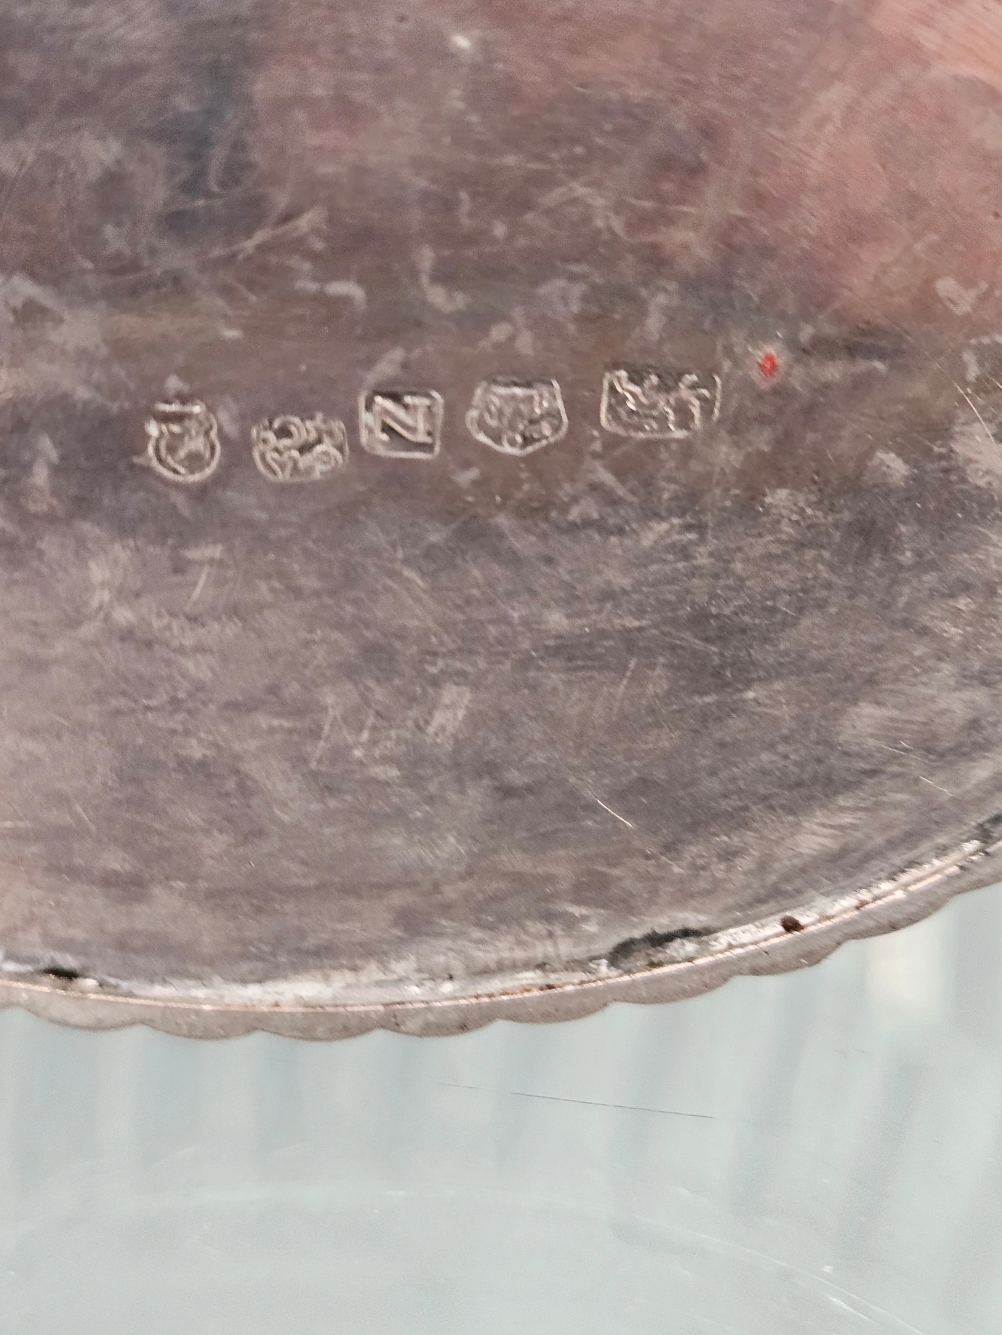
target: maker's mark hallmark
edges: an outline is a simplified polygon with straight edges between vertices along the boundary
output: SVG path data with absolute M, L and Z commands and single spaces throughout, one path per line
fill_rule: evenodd
M 253 459 L 260 472 L 270 480 L 278 482 L 312 482 L 321 481 L 342 470 L 347 462 L 349 450 L 346 430 L 343 422 L 318 413 L 309 418 L 282 415 L 261 421 L 252 428 L 251 435 Z
M 504 454 L 524 456 L 562 439 L 568 431 L 568 419 L 559 384 L 555 379 L 527 382 L 508 380 L 485 381 L 478 385 L 465 420 L 470 433 L 479 441 Z
M 203 402 L 197 401 L 171 401 L 156 403 L 145 424 L 147 439 L 147 452 L 136 461 L 150 465 L 160 476 L 175 482 L 197 483 L 207 479 L 217 468 L 222 453 L 216 419 Z
M 394 458 L 431 459 L 438 455 L 444 409 L 443 399 L 437 392 L 426 390 L 382 390 L 361 395 L 359 402 L 360 437 L 364 449 L 371 454 Z
M 632 369 L 621 368 L 607 372 L 603 381 L 600 411 L 601 426 L 611 433 L 636 438 L 652 438 L 681 439 L 699 433 L 707 423 L 718 421 L 721 405 L 722 381 L 719 375 L 646 368 Z

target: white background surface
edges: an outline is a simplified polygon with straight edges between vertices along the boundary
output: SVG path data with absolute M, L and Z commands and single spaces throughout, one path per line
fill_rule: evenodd
M 327 1046 L 260 1036 L 223 1043 L 188 1042 L 137 1029 L 99 1035 L 62 1030 L 13 1011 L 0 1015 L 0 1331 L 8 1335 L 299 1335 L 656 1332 L 660 1335 L 988 1335 L 1002 1328 L 1002 888 L 969 894 L 929 921 L 892 936 L 846 946 L 817 968 L 777 978 L 737 979 L 714 994 L 668 1007 L 613 1007 L 592 1018 L 553 1028 L 502 1024 L 456 1039 L 415 1039 L 381 1033 Z

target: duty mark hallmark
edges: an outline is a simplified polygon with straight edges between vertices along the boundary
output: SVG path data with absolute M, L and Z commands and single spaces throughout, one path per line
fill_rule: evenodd
M 203 402 L 195 400 L 162 402 L 156 404 L 146 421 L 147 449 L 138 461 L 149 465 L 160 475 L 174 482 L 197 483 L 207 479 L 217 468 L 222 453 L 216 419 Z
M 318 413 L 308 418 L 283 414 L 263 421 L 253 427 L 251 433 L 253 459 L 260 472 L 272 482 L 312 482 L 321 481 L 342 470 L 347 462 L 349 450 L 346 429 L 342 421 Z
M 611 433 L 636 438 L 682 439 L 699 432 L 708 422 L 718 420 L 721 404 L 722 381 L 719 375 L 645 368 L 633 369 L 620 368 L 607 372 L 603 380 L 600 413 L 601 426 Z
M 504 454 L 523 456 L 562 439 L 568 429 L 568 419 L 559 384 L 555 379 L 527 382 L 508 380 L 485 381 L 478 385 L 465 420 L 470 433 L 479 441 Z
M 444 408 L 443 398 L 437 392 L 428 390 L 383 390 L 361 395 L 359 401 L 359 423 L 362 446 L 367 452 L 386 457 L 432 459 L 438 454 Z

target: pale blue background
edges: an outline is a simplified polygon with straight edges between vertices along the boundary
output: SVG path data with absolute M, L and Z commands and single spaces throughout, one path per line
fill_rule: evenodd
M 421 1040 L 381 1034 L 320 1046 L 262 1036 L 212 1045 L 134 1030 L 96 1036 L 62 1030 L 17 1013 L 0 1014 L 0 1332 L 11 1335 L 287 1335 L 652 1332 L 661 1335 L 969 1335 L 1002 1331 L 1002 893 L 998 888 L 964 897 L 932 920 L 894 936 L 846 946 L 818 968 L 783 977 L 736 980 L 712 995 L 662 1008 L 614 1007 L 590 1019 L 552 1028 L 501 1024 L 457 1039 Z

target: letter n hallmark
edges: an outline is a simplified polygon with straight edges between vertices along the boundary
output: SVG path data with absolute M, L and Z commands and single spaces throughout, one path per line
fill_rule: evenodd
M 426 390 L 383 390 L 361 395 L 359 403 L 360 434 L 363 448 L 370 453 L 395 458 L 431 459 L 435 457 L 439 450 L 444 406 L 442 397 L 437 392 Z

